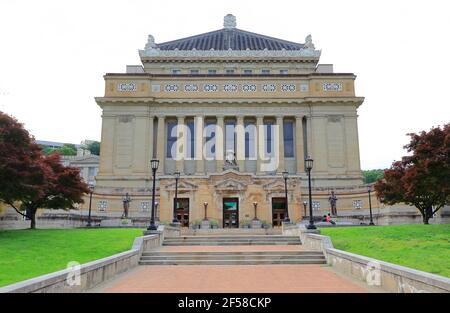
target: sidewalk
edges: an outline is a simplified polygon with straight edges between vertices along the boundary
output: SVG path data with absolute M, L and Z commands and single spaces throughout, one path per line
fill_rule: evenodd
M 306 292 L 321 293 L 325 292 L 340 293 L 355 293 L 373 292 L 378 290 L 370 290 L 361 283 L 352 280 L 336 273 L 328 266 L 316 265 L 206 265 L 181 266 L 165 265 L 163 266 L 139 266 L 94 289 L 90 292 L 147 292 L 180 293 L 184 292 L 199 293 L 266 293 L 297 293 Z

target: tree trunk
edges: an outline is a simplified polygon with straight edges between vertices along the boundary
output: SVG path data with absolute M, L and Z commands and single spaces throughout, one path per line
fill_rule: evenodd
M 422 213 L 423 217 L 423 223 L 426 225 L 430 224 L 429 223 L 429 219 L 431 218 L 432 214 L 432 209 L 431 207 L 429 208 L 424 209 Z
M 31 225 L 30 228 L 32 229 L 36 229 L 36 211 L 38 210 L 32 209 L 28 212 L 30 212 Z

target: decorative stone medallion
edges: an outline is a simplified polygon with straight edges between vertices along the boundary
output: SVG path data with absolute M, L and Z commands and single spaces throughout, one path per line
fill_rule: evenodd
M 342 91 L 343 85 L 342 87 L 342 83 L 333 82 L 329 83 L 330 82 L 324 82 L 323 85 L 323 91 L 331 91 L 338 92 Z
M 118 87 L 118 91 L 123 92 L 133 92 L 137 90 L 137 86 L 136 83 L 132 82 L 130 83 L 119 83 L 117 89 Z
M 238 88 L 237 85 L 233 84 L 226 84 L 223 86 L 223 90 L 226 92 L 237 92 Z
M 168 92 L 178 92 L 179 88 L 180 87 L 176 84 L 169 84 L 165 86 L 165 91 Z
M 266 92 L 275 92 L 276 90 L 276 85 L 274 84 L 264 84 L 262 88 L 263 91 Z
M 199 90 L 198 85 L 194 84 L 187 84 L 184 86 L 184 90 L 187 92 L 195 92 Z
M 255 84 L 245 84 L 242 86 L 242 90 L 245 92 L 255 92 L 256 90 L 257 89 Z
M 206 92 L 215 92 L 219 89 L 218 88 L 216 84 L 206 84 L 203 86 L 203 90 Z
M 296 85 L 294 84 L 282 84 L 281 88 L 283 92 L 294 92 L 296 89 Z

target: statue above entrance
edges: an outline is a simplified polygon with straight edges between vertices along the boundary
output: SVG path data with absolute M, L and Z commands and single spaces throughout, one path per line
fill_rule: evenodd
M 238 171 L 239 171 L 239 168 L 236 162 L 236 158 L 235 153 L 233 150 L 230 149 L 226 151 L 225 159 L 225 163 L 223 169 L 223 170 L 227 170 L 232 169 Z

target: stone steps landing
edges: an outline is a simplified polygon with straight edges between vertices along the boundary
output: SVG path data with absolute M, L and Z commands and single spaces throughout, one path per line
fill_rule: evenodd
M 166 237 L 163 242 L 163 246 L 172 246 L 195 245 L 209 245 L 213 246 L 218 245 L 300 245 L 301 243 L 299 237 L 293 236 L 269 235 L 257 235 L 253 236 L 190 236 L 170 237 Z
M 142 257 L 139 263 L 142 265 L 248 265 L 271 264 L 325 264 L 326 260 L 322 252 L 316 251 L 251 251 L 247 252 L 239 251 L 237 252 L 145 252 Z

